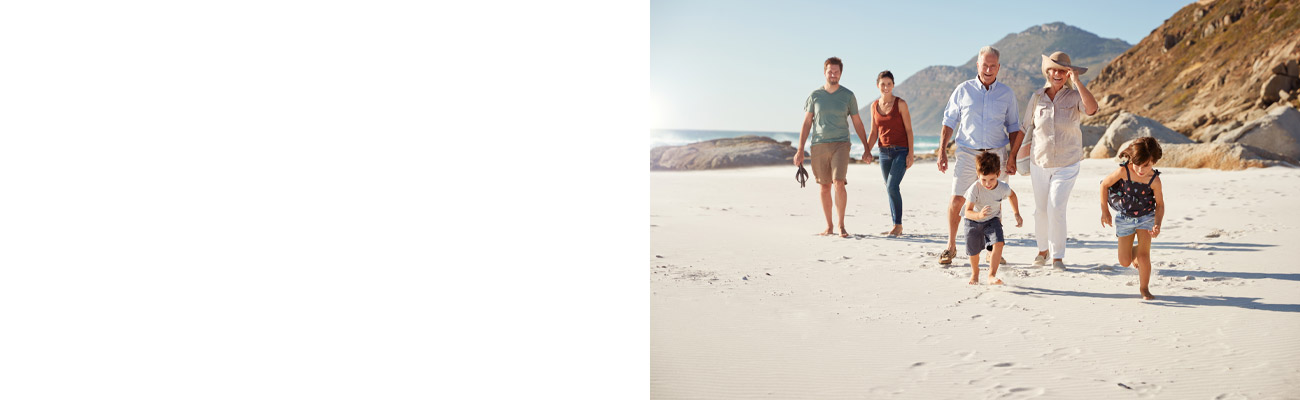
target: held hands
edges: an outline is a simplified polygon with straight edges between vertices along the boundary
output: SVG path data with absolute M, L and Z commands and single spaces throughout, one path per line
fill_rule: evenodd
M 1102 226 L 1105 227 L 1109 225 L 1113 227 L 1112 218 L 1111 214 L 1108 209 L 1104 209 L 1102 214 L 1101 219 Z
M 1008 157 L 1006 165 L 1006 171 L 1008 175 L 1015 175 L 1017 172 L 1017 166 L 1015 161 L 1015 157 Z
M 870 153 L 869 148 L 868 150 L 864 152 L 862 159 L 863 163 L 869 164 L 873 163 L 874 159 L 874 158 Z
M 1022 218 L 1020 214 L 1016 214 L 1014 215 L 1016 222 L 1016 227 L 1022 227 L 1023 223 L 1023 222 Z

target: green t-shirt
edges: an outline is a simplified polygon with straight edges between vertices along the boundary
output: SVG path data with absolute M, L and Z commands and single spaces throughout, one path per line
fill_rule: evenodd
M 811 131 L 813 145 L 824 143 L 848 142 L 850 133 L 847 118 L 851 115 L 858 115 L 859 111 L 855 96 L 852 91 L 841 85 L 834 93 L 827 92 L 824 88 L 819 88 L 812 92 L 806 101 L 804 111 L 814 113 L 813 125 Z

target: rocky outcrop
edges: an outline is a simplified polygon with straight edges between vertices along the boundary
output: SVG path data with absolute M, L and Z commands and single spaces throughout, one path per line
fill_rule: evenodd
M 1089 124 L 1104 124 L 1121 109 L 1137 112 L 1189 137 L 1206 138 L 1208 131 L 1223 132 L 1222 124 L 1245 123 L 1263 116 L 1270 105 L 1280 102 L 1296 105 L 1300 68 L 1291 69 L 1300 59 L 1300 2 L 1268 0 L 1219 0 L 1192 3 L 1183 7 L 1136 45 L 1106 65 L 1088 87 L 1103 106 L 1098 114 L 1085 120 Z
M 1099 139 L 1089 155 L 1090 158 L 1106 158 L 1115 157 L 1123 144 L 1138 137 L 1152 137 L 1162 144 L 1194 143 L 1193 141 L 1179 133 L 1168 128 L 1154 120 L 1126 112 L 1121 112 L 1108 127 L 1105 134 Z
M 1275 74 L 1267 78 L 1261 88 L 1260 96 L 1258 102 L 1261 107 L 1266 107 L 1283 99 L 1283 96 L 1290 97 L 1290 93 L 1300 88 L 1300 78 L 1295 75 L 1297 62 L 1296 60 L 1291 60 L 1284 64 L 1280 63 L 1271 71 Z
M 650 170 L 697 170 L 791 164 L 797 151 L 789 141 L 778 142 L 772 138 L 750 135 L 728 138 L 705 141 L 681 146 L 662 146 L 651 149 L 650 158 Z
M 1275 108 L 1266 115 L 1220 135 L 1214 141 L 1218 143 L 1237 143 L 1252 146 L 1295 159 L 1300 159 L 1300 111 L 1288 106 L 1280 106 Z
M 1192 139 L 1198 142 L 1207 143 L 1215 141 L 1218 136 L 1231 131 L 1242 126 L 1244 124 L 1239 121 L 1229 121 L 1222 123 L 1213 125 L 1210 129 L 1199 131 Z
M 1268 152 L 1255 147 L 1236 143 L 1195 143 L 1167 144 L 1161 143 L 1162 157 L 1154 166 L 1159 167 L 1192 168 L 1208 168 L 1224 170 L 1240 170 L 1248 168 L 1254 168 L 1276 166 L 1295 166 L 1296 160 Z M 1120 151 L 1127 147 L 1133 141 L 1127 141 L 1120 146 Z

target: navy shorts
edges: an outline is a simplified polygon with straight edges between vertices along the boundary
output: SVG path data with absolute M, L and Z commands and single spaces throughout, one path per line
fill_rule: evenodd
M 966 248 L 968 256 L 977 256 L 982 250 L 991 250 L 992 243 L 1004 243 L 1004 235 L 1001 222 L 999 216 L 986 221 L 979 222 L 968 219 L 964 219 L 965 223 L 964 225 L 966 238 Z

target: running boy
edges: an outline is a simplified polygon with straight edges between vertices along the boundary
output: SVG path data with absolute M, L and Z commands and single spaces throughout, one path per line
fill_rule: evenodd
M 989 281 L 991 285 L 1000 285 L 1004 283 L 995 276 L 1001 260 L 1001 254 L 1005 241 L 1000 217 L 1002 200 L 1009 197 L 1016 221 L 1016 227 L 1021 227 L 1023 222 L 1020 213 L 1016 194 L 1006 183 L 998 180 L 1001 164 L 998 154 L 985 151 L 976 157 L 978 180 L 967 189 L 964 196 L 966 200 L 964 208 L 966 243 L 966 248 L 972 268 L 972 276 L 969 284 L 978 285 L 980 251 L 991 250 Z
M 1119 157 L 1126 159 L 1118 168 L 1101 181 L 1102 225 L 1113 224 L 1118 238 L 1118 256 L 1121 266 L 1128 267 L 1134 262 L 1139 271 L 1140 294 L 1144 300 L 1155 300 L 1148 287 L 1151 273 L 1150 248 L 1152 239 L 1159 235 L 1165 209 L 1159 172 L 1152 167 L 1162 156 L 1162 151 L 1157 141 L 1151 137 L 1137 138 Z M 1114 208 L 1117 213 L 1113 220 L 1109 208 Z M 1133 240 L 1136 234 L 1139 243 L 1134 247 Z

